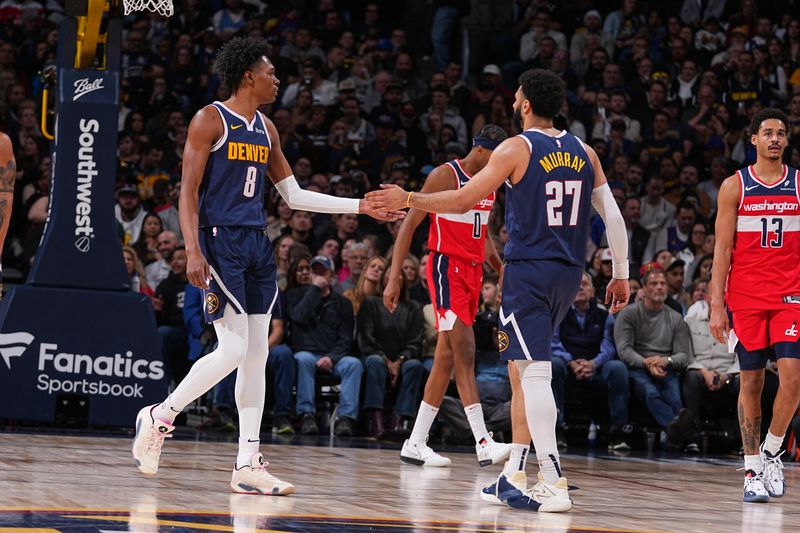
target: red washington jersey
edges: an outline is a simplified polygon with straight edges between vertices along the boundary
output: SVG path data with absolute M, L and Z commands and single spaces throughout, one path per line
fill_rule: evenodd
M 495 200 L 495 191 L 477 204 L 469 211 L 463 214 L 441 214 L 431 213 L 428 246 L 431 251 L 480 263 L 484 261 L 485 251 L 484 247 L 489 216 Z M 446 163 L 453 171 L 457 190 L 468 182 L 471 177 L 462 168 L 459 160 L 453 160 Z
M 781 180 L 772 185 L 767 185 L 756 175 L 753 165 L 739 170 L 740 196 L 727 291 L 727 302 L 730 310 L 756 309 L 780 309 L 800 305 L 800 193 L 798 189 L 798 170 L 784 165 Z

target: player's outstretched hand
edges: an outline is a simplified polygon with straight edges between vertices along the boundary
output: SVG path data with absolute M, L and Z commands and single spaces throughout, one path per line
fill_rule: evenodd
M 208 289 L 209 287 L 208 283 L 210 279 L 208 263 L 203 255 L 196 251 L 195 253 L 187 254 L 187 277 L 189 282 L 195 287 L 203 289 Z
M 366 214 L 378 220 L 391 222 L 405 218 L 405 211 L 399 210 L 388 210 L 383 208 L 377 207 L 372 203 L 366 199 L 361 199 L 359 202 L 359 213 Z
M 605 298 L 605 303 L 609 308 L 611 314 L 616 314 L 627 305 L 630 295 L 630 287 L 628 281 L 614 278 L 609 283 L 606 289 Z
M 711 306 L 709 309 L 709 327 L 711 335 L 721 344 L 727 344 L 727 337 L 730 329 L 727 312 L 724 307 Z
M 365 199 L 374 209 L 388 211 L 397 211 L 406 208 L 406 205 L 409 193 L 403 189 L 396 185 L 381 184 L 381 189 L 368 192 L 365 196 Z
M 390 277 L 384 290 L 383 295 L 383 301 L 386 308 L 389 312 L 394 313 L 396 309 L 401 289 L 400 286 L 401 281 L 399 277 Z

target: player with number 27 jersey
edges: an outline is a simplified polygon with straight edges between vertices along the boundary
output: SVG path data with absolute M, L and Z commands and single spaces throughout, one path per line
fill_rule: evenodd
M 527 359 L 550 361 L 549 338 L 572 303 L 583 272 L 586 239 L 588 235 L 595 175 L 595 171 L 583 143 L 575 136 L 565 131 L 553 136 L 537 128 L 530 128 L 519 134 L 530 150 L 530 161 L 523 177 L 515 185 L 506 180 L 506 228 L 509 236 L 504 255 L 506 263 L 500 321 L 501 355 L 508 359 Z

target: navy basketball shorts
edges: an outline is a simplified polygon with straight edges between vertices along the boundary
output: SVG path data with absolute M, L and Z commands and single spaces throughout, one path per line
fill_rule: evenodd
M 768 359 L 793 358 L 800 358 L 800 309 L 792 307 L 787 309 L 739 310 L 729 312 L 730 324 L 731 329 L 728 337 L 729 349 L 737 354 L 741 370 L 757 370 L 764 369 Z
M 503 278 L 502 301 L 499 315 L 498 344 L 501 358 L 505 360 L 524 360 L 551 361 L 551 343 L 554 331 L 564 318 L 579 289 L 583 268 L 563 262 L 547 260 L 522 260 L 506 262 Z
M 222 317 L 226 305 L 230 305 L 236 313 L 251 314 L 272 314 L 278 297 L 278 289 L 276 279 L 276 266 L 270 241 L 262 229 L 243 227 L 210 227 L 200 229 L 199 236 L 200 248 L 208 263 L 211 277 L 208 290 L 204 290 L 204 309 L 206 321 L 212 322 Z

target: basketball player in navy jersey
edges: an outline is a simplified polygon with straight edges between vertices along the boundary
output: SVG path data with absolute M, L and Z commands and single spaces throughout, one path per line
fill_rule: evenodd
M 476 452 L 480 466 L 484 467 L 505 460 L 510 451 L 509 445 L 496 442 L 486 428 L 475 377 L 475 339 L 472 327 L 477 313 L 483 275 L 483 264 L 486 260 L 498 273 L 502 273 L 502 264 L 491 238 L 487 236 L 487 224 L 495 199 L 495 191 L 462 215 L 432 215 L 428 243 L 431 254 L 428 263 L 428 286 L 433 304 L 438 335 L 433 367 L 426 383 L 424 394 L 410 437 L 404 443 L 400 456 L 403 462 L 423 466 L 450 467 L 451 460 L 433 451 L 427 444 L 428 433 L 437 413 L 450 380 L 453 375 L 476 443 Z M 471 177 L 486 165 L 492 152 L 508 136 L 503 129 L 492 123 L 483 127 L 473 141 L 473 146 L 466 158 L 453 160 L 439 166 L 427 176 L 422 191 L 431 192 L 456 189 L 467 183 Z M 390 312 L 394 312 L 401 290 L 402 277 L 401 266 L 409 250 L 414 231 L 428 213 L 412 209 L 399 229 L 394 248 L 390 276 L 384 292 L 384 304 Z
M 191 121 L 185 150 L 179 212 L 187 253 L 187 276 L 192 285 L 204 289 L 205 317 L 214 324 L 219 343 L 218 349 L 198 361 L 165 402 L 143 408 L 137 416 L 133 455 L 140 471 L 146 474 L 156 474 L 163 440 L 173 431 L 174 418 L 189 404 L 237 368 L 235 396 L 240 428 L 239 448 L 231 483 L 233 492 L 282 495 L 293 493 L 294 487 L 270 474 L 259 448 L 259 435 L 265 395 L 265 369 L 268 353 L 268 329 L 278 293 L 273 252 L 265 232 L 266 224 L 263 209 L 266 175 L 270 178 L 291 209 L 330 213 L 368 213 L 382 220 L 395 220 L 399 213 L 379 213 L 357 199 L 339 198 L 300 189 L 282 152 L 279 136 L 273 123 L 258 111 L 258 106 L 276 101 L 279 83 L 274 67 L 267 57 L 269 46 L 266 42 L 236 37 L 221 47 L 214 66 L 221 79 L 231 90 L 231 98 L 203 107 Z
M 522 123 L 523 133 L 504 142 L 494 151 L 487 165 L 461 189 L 434 193 L 408 193 L 393 185 L 366 195 L 376 209 L 414 208 L 428 212 L 463 213 L 506 181 L 506 227 L 510 238 L 505 248 L 505 266 L 499 328 L 499 343 L 502 356 L 516 363 L 520 376 L 528 427 L 532 436 L 540 469 L 539 482 L 530 489 L 508 498 L 506 503 L 511 507 L 547 512 L 562 512 L 571 509 L 567 483 L 560 466 L 555 431 L 557 411 L 551 387 L 551 340 L 554 329 L 561 321 L 577 293 L 582 274 L 592 205 L 606 223 L 608 239 L 614 260 L 613 277 L 607 288 L 606 302 L 615 314 L 628 302 L 628 245 L 625 225 L 595 152 L 570 133 L 554 129 L 552 120 L 564 101 L 564 82 L 549 70 L 530 70 L 522 73 L 514 104 L 515 118 Z

